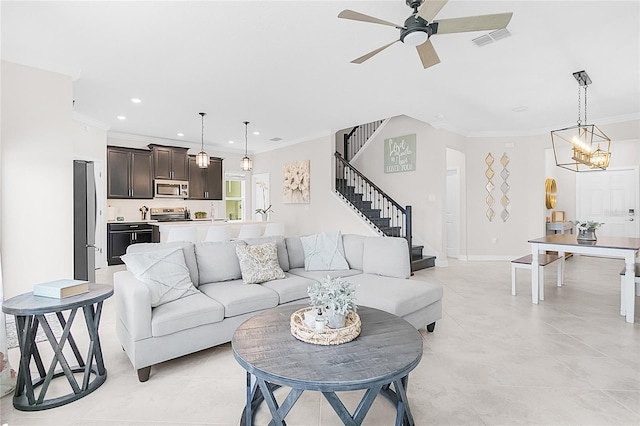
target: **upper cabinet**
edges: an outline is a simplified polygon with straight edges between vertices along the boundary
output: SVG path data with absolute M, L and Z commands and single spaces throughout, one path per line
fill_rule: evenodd
M 150 151 L 117 147 L 107 147 L 107 198 L 124 198 L 147 199 L 153 198 L 152 163 L 152 156 Z
M 209 166 L 203 169 L 198 167 L 194 156 L 189 156 L 188 160 L 189 168 L 189 199 L 212 200 L 223 200 L 223 186 L 222 159 L 211 157 Z
M 189 168 L 188 163 L 187 148 L 161 146 L 159 145 L 148 145 L 153 154 L 154 178 L 158 179 L 189 180 Z

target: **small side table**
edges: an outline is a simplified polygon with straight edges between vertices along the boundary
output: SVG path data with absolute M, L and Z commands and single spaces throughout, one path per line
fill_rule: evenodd
M 61 299 L 34 296 L 32 292 L 21 294 L 3 302 L 2 311 L 15 316 L 20 350 L 20 361 L 16 387 L 12 403 L 16 409 L 24 411 L 37 411 L 57 407 L 71 402 L 83 397 L 97 389 L 106 379 L 107 373 L 104 364 L 98 331 L 103 301 L 113 294 L 113 286 L 90 283 L 89 292 Z M 79 307 L 83 310 L 90 340 L 86 360 L 84 360 L 71 333 L 71 327 Z M 38 326 L 42 328 L 54 352 L 54 356 L 48 369 L 45 369 L 36 341 Z M 46 394 L 52 379 L 62 376 L 66 377 L 73 392 L 63 396 L 45 399 Z M 54 313 L 63 329 L 59 341 L 54 334 L 46 316 L 47 313 Z M 68 342 L 79 365 L 71 367 L 63 354 L 63 347 Z M 30 368 L 32 358 L 40 375 L 32 380 Z M 78 383 L 73 373 L 84 373 L 82 383 Z M 41 385 L 38 396 L 34 389 Z M 63 311 L 70 311 L 65 319 Z M 55 370 L 59 363 L 61 370 Z

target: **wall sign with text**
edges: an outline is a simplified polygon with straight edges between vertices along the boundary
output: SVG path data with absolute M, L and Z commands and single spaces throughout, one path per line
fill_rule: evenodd
M 392 173 L 412 171 L 416 171 L 416 135 L 414 134 L 398 137 L 385 139 L 384 144 L 384 173 Z

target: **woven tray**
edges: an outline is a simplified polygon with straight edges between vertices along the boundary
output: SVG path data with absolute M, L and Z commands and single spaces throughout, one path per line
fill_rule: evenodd
M 315 308 L 309 307 L 295 311 L 291 316 L 290 324 L 291 328 L 291 334 L 299 340 L 309 343 L 321 345 L 336 345 L 346 343 L 355 339 L 361 333 L 361 323 L 360 318 L 356 312 L 349 312 L 345 318 L 345 327 L 334 329 L 326 327 L 322 332 L 309 328 L 304 324 L 304 313 L 310 311 Z

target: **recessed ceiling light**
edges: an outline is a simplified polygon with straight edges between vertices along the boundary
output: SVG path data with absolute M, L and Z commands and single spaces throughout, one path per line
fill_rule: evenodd
M 519 106 L 512 109 L 515 112 L 524 112 L 528 111 L 528 106 L 524 105 L 523 106 Z
M 131 101 L 132 103 L 136 103 L 137 104 L 141 103 L 141 99 L 137 98 L 132 98 Z
M 438 114 L 440 115 L 435 116 L 435 118 L 440 119 L 446 118 L 444 117 L 446 116 L 442 114 Z
M 126 117 L 121 115 L 120 115 L 116 117 L 118 118 L 116 119 L 122 120 L 126 120 Z
M 234 141 L 233 140 L 229 140 L 228 143 L 230 144 L 234 144 Z
M 177 136 L 182 137 L 184 136 L 184 133 L 177 133 Z
M 255 131 L 254 130 L 253 135 L 258 135 L 261 133 L 257 131 Z

